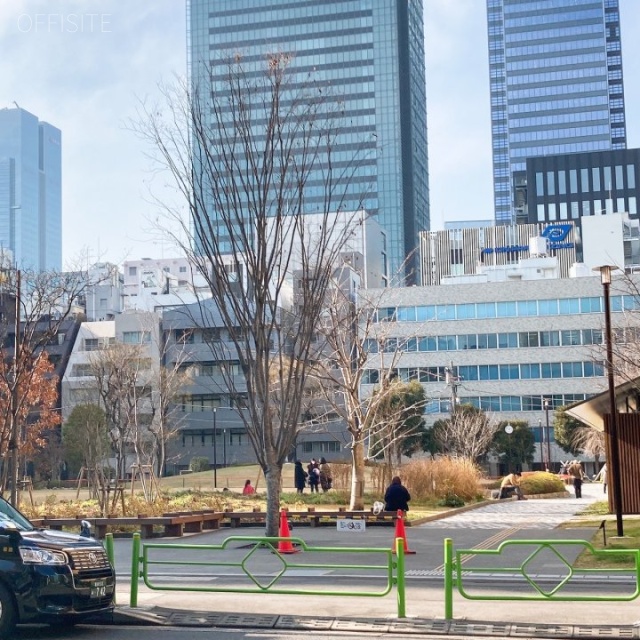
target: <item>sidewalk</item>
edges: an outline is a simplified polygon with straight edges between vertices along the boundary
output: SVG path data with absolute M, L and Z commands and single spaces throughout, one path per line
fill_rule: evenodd
M 424 569 L 409 571 L 407 579 L 406 619 L 397 619 L 395 593 L 382 598 L 253 594 L 221 593 L 198 593 L 178 591 L 152 591 L 140 584 L 137 609 L 128 608 L 129 582 L 124 574 L 118 586 L 114 623 L 129 624 L 345 631 L 368 632 L 404 632 L 421 635 L 503 636 L 549 638 L 621 637 L 640 638 L 640 613 L 637 602 L 504 602 L 467 600 L 458 595 L 454 596 L 454 621 L 444 621 L 444 593 L 442 575 L 437 567 L 441 564 L 441 537 L 452 533 L 457 525 L 460 535 L 469 536 L 469 526 L 483 527 L 487 516 L 496 510 L 496 503 L 450 519 L 452 529 L 444 529 L 446 521 L 409 528 L 407 534 L 412 548 L 416 548 L 418 553 L 411 557 L 411 566 Z M 498 505 L 507 521 L 525 517 L 527 513 L 544 523 L 544 511 L 557 517 L 558 510 L 578 510 L 588 502 L 601 497 L 597 486 L 579 504 L 572 497 L 559 500 L 534 500 Z M 327 529 L 297 529 L 292 535 L 323 540 L 334 535 Z M 554 540 L 568 537 L 563 530 L 547 529 L 542 536 L 539 531 L 535 537 Z M 390 529 L 372 531 L 372 536 L 381 541 L 393 535 Z M 218 544 L 231 533 L 222 531 L 214 537 L 201 542 Z M 475 533 L 482 538 L 490 538 L 490 533 L 476 529 Z M 247 535 L 260 535 L 260 531 L 243 529 Z M 309 583 L 312 592 L 313 579 Z

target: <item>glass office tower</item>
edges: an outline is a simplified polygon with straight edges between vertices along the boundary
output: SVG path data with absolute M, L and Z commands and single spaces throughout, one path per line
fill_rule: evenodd
M 62 266 L 61 221 L 61 131 L 46 122 L 40 122 L 37 117 L 21 108 L 8 109 L 0 109 L 0 248 L 9 248 L 13 253 L 15 264 L 20 268 L 42 271 L 49 270 L 60 271 Z
M 293 77 L 303 85 L 311 77 L 340 100 L 346 135 L 339 137 L 332 156 L 345 164 L 356 156 L 358 164 L 356 175 L 343 178 L 346 197 L 339 209 L 352 212 L 363 205 L 386 230 L 388 271 L 392 275 L 397 273 L 405 258 L 417 248 L 419 231 L 429 229 L 429 209 L 423 19 L 423 0 L 190 0 L 188 4 L 189 62 L 192 83 L 197 83 L 207 70 L 221 69 L 227 56 L 238 53 L 244 65 L 263 65 L 267 54 L 291 52 Z M 304 199 L 310 213 L 321 212 L 325 195 L 318 188 Z M 317 175 L 310 178 L 308 185 L 321 185 L 323 166 L 317 166 Z M 222 82 L 213 92 L 225 90 Z
M 487 0 L 493 154 L 495 219 L 497 224 L 511 224 L 518 221 L 526 203 L 526 185 L 524 181 L 527 157 L 626 148 L 626 141 L 619 11 L 618 0 Z

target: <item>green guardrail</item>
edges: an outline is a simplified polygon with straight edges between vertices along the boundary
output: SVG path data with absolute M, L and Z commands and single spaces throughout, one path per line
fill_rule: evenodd
M 309 546 L 301 538 L 234 536 L 227 538 L 219 545 L 162 544 L 142 543 L 137 532 L 133 537 L 131 574 L 130 607 L 135 608 L 138 603 L 138 589 L 140 577 L 149 589 L 169 591 L 248 593 L 303 595 L 310 595 L 309 587 L 295 588 L 278 586 L 288 572 L 305 571 L 312 569 L 335 570 L 353 569 L 360 571 L 384 571 L 386 579 L 382 589 L 375 591 L 322 589 L 323 580 L 319 576 L 314 577 L 313 596 L 338 596 L 385 597 L 396 587 L 398 619 L 406 617 L 405 561 L 403 538 L 396 538 L 394 549 L 355 547 L 331 547 Z M 181 574 L 176 567 L 222 567 L 236 570 L 224 575 L 236 579 L 247 579 L 251 585 L 245 587 L 198 585 L 177 586 L 159 583 L 153 576 L 151 570 L 153 566 L 173 567 L 175 576 Z M 319 553 L 346 554 L 350 557 L 365 554 L 381 555 L 384 559 L 384 564 L 357 564 L 350 562 L 335 562 L 324 563 L 297 561 L 305 559 L 305 555 Z M 250 563 L 252 557 L 259 549 L 264 549 L 279 559 L 281 569 L 267 580 L 262 580 L 252 571 Z M 214 554 L 243 551 L 245 546 L 250 546 L 242 558 L 216 561 L 210 557 Z M 187 550 L 202 555 L 207 559 L 195 561 L 174 559 L 176 554 Z M 284 543 L 289 548 L 295 548 L 296 553 L 278 550 L 279 543 Z M 161 556 L 164 551 L 171 559 L 155 559 L 155 555 Z M 242 543 L 243 548 L 233 547 L 233 543 Z M 149 557 L 153 550 L 154 558 Z M 210 574 L 202 577 L 210 578 Z
M 453 593 L 456 588 L 461 596 L 469 600 L 506 601 L 598 601 L 602 602 L 629 601 L 636 599 L 640 593 L 640 549 L 614 550 L 597 550 L 589 542 L 582 540 L 506 540 L 495 549 L 458 549 L 454 552 L 452 539 L 448 538 L 444 542 L 444 559 L 445 619 L 449 620 L 453 619 Z M 572 577 L 588 575 L 610 576 L 612 574 L 634 575 L 635 589 L 632 593 L 621 595 L 601 595 L 597 594 L 575 595 L 563 595 L 562 590 L 570 584 Z M 516 594 L 512 587 L 509 593 L 499 595 L 471 594 L 463 587 L 463 577 L 468 578 L 483 574 L 519 574 L 532 589 L 534 593 Z M 634 562 L 633 570 L 613 566 L 593 569 L 575 569 L 562 553 L 563 547 L 580 546 L 597 557 L 614 559 L 621 556 L 630 557 Z M 531 575 L 527 572 L 527 567 L 542 551 L 548 551 L 555 555 L 567 571 L 552 588 L 546 589 Z M 535 548 L 516 566 L 498 566 L 474 567 L 465 564 L 470 556 L 496 557 L 501 555 L 510 546 L 532 546 Z

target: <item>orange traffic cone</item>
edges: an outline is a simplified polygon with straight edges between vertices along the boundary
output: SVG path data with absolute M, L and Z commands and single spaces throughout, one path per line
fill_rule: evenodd
M 395 541 L 399 538 L 403 539 L 404 554 L 415 554 L 416 552 L 409 549 L 406 534 L 404 522 L 404 514 L 402 510 L 398 510 L 397 515 L 395 532 L 394 541 L 392 549 L 394 553 L 396 552 Z
M 278 543 L 278 553 L 288 554 L 297 553 L 299 549 L 295 549 L 290 539 L 290 531 L 287 516 L 287 512 L 283 509 L 281 511 L 279 531 L 279 538 L 287 538 L 287 540 L 280 540 Z

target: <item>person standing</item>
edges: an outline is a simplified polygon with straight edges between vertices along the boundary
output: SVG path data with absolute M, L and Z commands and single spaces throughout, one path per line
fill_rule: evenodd
M 603 493 L 607 494 L 607 464 L 605 463 L 600 470 L 593 480 L 596 481 L 601 481 L 603 485 Z
M 576 498 L 582 498 L 582 486 L 584 473 L 581 464 L 578 460 L 573 460 L 571 464 L 567 467 L 567 472 L 570 478 L 572 479 Z
M 327 492 L 328 490 L 332 488 L 332 479 L 331 468 L 324 457 L 321 457 L 320 462 L 319 468 L 320 474 L 319 478 L 320 482 L 323 492 Z
M 308 476 L 307 472 L 302 468 L 302 462 L 298 460 L 295 462 L 294 469 L 294 483 L 298 494 L 303 494 L 306 484 L 306 480 Z
M 409 509 L 408 503 L 411 498 L 409 492 L 402 484 L 401 478 L 398 476 L 394 476 L 384 495 L 385 505 L 385 511 L 394 511 L 401 510 L 406 513 Z
M 318 492 L 319 479 L 320 473 L 318 464 L 315 459 L 312 459 L 309 464 L 307 468 L 308 476 L 308 480 L 310 488 L 311 493 Z

